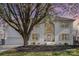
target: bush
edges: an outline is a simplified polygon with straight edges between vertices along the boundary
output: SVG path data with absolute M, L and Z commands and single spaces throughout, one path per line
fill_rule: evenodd
M 66 46 L 70 45 L 68 43 L 64 43 L 65 47 Z

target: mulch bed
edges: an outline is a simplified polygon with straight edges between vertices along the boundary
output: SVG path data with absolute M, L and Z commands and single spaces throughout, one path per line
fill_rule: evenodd
M 71 45 L 63 46 L 65 45 L 61 46 L 48 46 L 40 45 L 42 46 L 34 45 L 35 46 L 31 45 L 29 46 L 25 46 L 27 47 L 22 46 L 15 48 L 17 52 L 44 52 L 57 51 L 62 51 L 68 49 L 79 48 L 79 45 Z

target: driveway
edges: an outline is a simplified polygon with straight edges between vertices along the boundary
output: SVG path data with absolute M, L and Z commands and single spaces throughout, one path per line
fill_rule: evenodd
M 22 45 L 0 45 L 0 52 L 6 51 L 16 47 L 20 46 Z

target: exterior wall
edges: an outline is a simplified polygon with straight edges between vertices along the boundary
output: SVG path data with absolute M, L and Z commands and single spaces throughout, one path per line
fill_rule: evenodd
M 60 24 L 61 25 L 61 22 L 54 22 L 55 25 L 55 41 L 53 42 L 51 41 L 52 44 L 51 45 L 55 45 L 56 43 L 58 46 L 59 44 L 65 44 L 65 43 L 68 43 L 69 45 L 72 45 L 73 44 L 73 36 L 72 36 L 72 23 L 69 22 L 69 27 L 68 28 L 61 28 Z M 49 42 L 44 41 L 45 38 L 44 38 L 45 36 L 44 36 L 44 32 L 46 31 L 44 30 L 45 28 L 44 28 L 44 24 L 41 24 L 39 28 L 35 29 L 35 31 L 37 31 L 37 33 L 39 33 L 39 39 L 36 41 L 36 45 L 38 45 L 39 42 L 40 44 L 46 44 L 46 43 L 49 43 Z M 60 40 L 59 37 L 62 33 L 68 33 L 69 34 L 69 40 Z M 29 45 L 31 45 L 32 42 L 32 36 L 30 37 Z M 34 30 L 32 32 L 34 32 Z M 52 33 L 53 34 L 53 33 Z M 50 44 L 49 44 L 50 45 Z
M 30 45 L 32 45 L 32 43 L 35 42 L 35 45 L 53 45 L 54 43 L 52 40 L 56 40 L 54 38 L 53 31 L 51 32 L 52 36 L 51 35 L 51 41 L 47 41 L 47 37 L 45 31 L 45 23 L 39 24 L 39 27 L 35 28 L 37 27 L 34 28 L 30 37 L 29 44 Z M 38 40 L 34 41 L 33 42 L 32 36 L 32 35 L 35 31 L 38 35 Z M 52 25 L 52 29 L 53 29 L 53 25 L 51 24 Z
M 35 45 L 47 45 L 45 44 L 50 45 L 62 45 L 63 43 L 63 46 L 66 42 L 68 45 L 73 45 L 73 22 L 72 21 L 68 22 L 67 20 L 68 26 L 67 28 L 63 28 L 61 27 L 62 21 L 53 21 L 54 25 L 54 33 L 56 33 L 52 36 L 55 36 L 54 40 L 55 39 L 54 43 L 53 41 L 49 42 L 50 41 L 43 41 L 45 40 L 45 36 L 44 31 L 45 33 L 45 27 L 43 22 L 43 24 L 39 24 L 41 25 L 37 28 L 33 29 L 32 33 L 36 31 L 39 35 L 38 38 L 38 39 L 39 40 L 35 41 Z M 66 33 L 70 35 L 69 36 L 68 40 L 62 40 L 61 41 L 60 36 L 62 33 Z M 32 40 L 32 36 L 30 36 L 29 45 L 31 45 L 33 41 Z M 51 32 L 52 34 L 53 34 L 53 32 Z M 53 26 L 52 27 L 53 29 Z M 41 44 L 38 44 L 39 43 Z
M 73 41 L 72 30 L 72 23 L 69 22 L 69 27 L 67 28 L 61 28 L 60 24 L 61 26 L 61 22 L 57 22 L 59 21 L 55 22 L 55 43 L 58 45 L 65 44 L 63 43 L 68 43 L 69 45 L 73 45 Z M 59 39 L 61 34 L 63 33 L 68 33 L 69 35 L 69 40 L 61 40 Z
M 44 24 L 40 24 L 40 26 L 38 28 L 35 28 L 33 29 L 32 33 L 34 33 L 35 32 L 38 33 L 38 40 L 34 41 L 32 40 L 32 34 L 31 33 L 30 40 L 29 40 L 29 45 L 31 45 L 33 42 L 35 42 L 36 45 L 38 45 L 39 44 L 39 45 L 44 45 L 46 43 L 44 42 Z M 39 43 L 40 43 L 40 44 Z

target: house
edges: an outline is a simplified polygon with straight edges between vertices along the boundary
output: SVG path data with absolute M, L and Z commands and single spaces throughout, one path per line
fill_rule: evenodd
M 18 32 L 17 32 L 11 27 L 6 23 L 1 24 L 2 22 L 1 20 L 0 25 L 0 45 L 23 45 L 23 41 L 21 36 L 20 36 Z
M 63 44 L 73 45 L 73 23 L 74 19 L 70 19 L 62 17 L 54 16 L 55 17 L 51 16 L 47 16 L 47 17 L 34 27 L 30 37 L 30 40 L 28 41 L 29 43 L 29 45 L 65 45 Z
M 73 34 L 74 40 L 76 43 L 77 44 L 79 44 L 79 18 L 77 18 L 73 23 L 73 32 L 74 36 Z
M 56 16 L 47 16 L 47 17 L 34 27 L 30 36 L 30 38 L 28 42 L 28 45 L 65 45 L 63 44 L 73 45 L 73 23 L 74 19 L 70 19 L 62 17 Z M 4 37 L 0 39 L 5 39 L 4 42 L 5 40 L 5 45 L 23 45 L 23 41 L 21 36 L 12 28 L 11 28 L 9 25 L 5 31 L 4 30 L 0 28 L 1 32 L 2 30 L 3 32 Z M 7 34 L 4 34 L 5 33 Z

